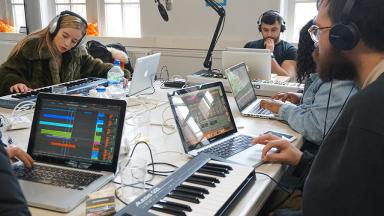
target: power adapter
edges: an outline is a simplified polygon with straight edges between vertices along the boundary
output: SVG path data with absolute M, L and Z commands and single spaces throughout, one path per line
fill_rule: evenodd
M 166 81 L 162 84 L 166 87 L 175 88 L 181 88 L 185 85 L 185 81 Z
M 7 118 L 9 123 L 7 127 L 7 130 L 11 130 L 22 129 L 31 127 L 32 122 L 31 121 L 31 120 L 24 116 L 18 116 L 16 117 L 11 117 Z

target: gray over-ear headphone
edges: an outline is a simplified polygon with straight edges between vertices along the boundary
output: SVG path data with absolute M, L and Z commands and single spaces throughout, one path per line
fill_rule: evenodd
M 339 50 L 349 50 L 355 47 L 358 42 L 360 39 L 360 32 L 356 24 L 350 21 L 350 20 L 349 16 L 351 12 L 356 0 L 347 0 L 342 11 L 341 20 L 341 21 L 333 25 L 330 31 L 329 38 L 330 42 L 334 48 L 338 49 Z
M 78 18 L 84 23 L 86 27 L 88 26 L 87 21 L 82 17 L 76 13 L 66 10 L 64 11 L 63 11 L 58 15 L 52 19 L 53 20 L 49 23 L 48 30 L 49 28 L 49 32 L 54 38 L 58 32 L 60 28 L 60 24 L 64 16 L 74 16 Z M 86 35 L 86 30 L 85 32 L 79 40 L 79 41 L 72 49 L 76 47 L 80 44 L 82 40 Z

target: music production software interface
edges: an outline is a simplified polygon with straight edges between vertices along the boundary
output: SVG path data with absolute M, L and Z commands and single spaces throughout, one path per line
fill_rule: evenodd
M 231 86 L 233 94 L 240 108 L 240 109 L 244 109 L 251 102 L 252 102 L 255 97 L 255 96 L 252 85 L 248 80 L 249 80 L 246 69 L 245 67 L 238 67 L 232 71 L 227 71 L 227 77 L 231 82 Z
M 178 120 L 183 136 L 188 146 L 189 151 L 203 147 L 206 141 L 212 138 L 234 129 L 233 125 L 231 121 L 229 111 L 225 105 L 223 93 L 219 87 L 208 89 L 206 89 L 189 93 L 178 96 L 174 96 L 172 99 L 174 104 Z
M 72 102 L 65 102 L 53 100 L 47 100 L 43 102 L 37 121 L 38 123 L 34 143 L 34 155 L 50 156 L 83 161 L 91 163 L 106 164 L 108 165 L 112 163 L 116 140 L 115 140 L 118 124 L 119 107 L 99 104 L 88 104 Z

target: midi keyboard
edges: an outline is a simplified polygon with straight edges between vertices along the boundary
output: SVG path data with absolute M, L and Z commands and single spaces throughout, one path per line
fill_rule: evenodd
M 31 91 L 23 93 L 17 93 L 0 97 L 0 107 L 13 109 L 15 107 L 21 102 L 26 101 L 35 101 L 38 93 L 43 92 L 52 92 L 52 86 L 67 86 L 67 94 L 81 94 L 88 93 L 89 90 L 99 85 L 103 85 L 105 86 L 108 84 L 107 79 L 101 78 L 91 77 L 87 77 L 89 78 L 85 78 L 72 81 L 46 87 L 35 89 Z

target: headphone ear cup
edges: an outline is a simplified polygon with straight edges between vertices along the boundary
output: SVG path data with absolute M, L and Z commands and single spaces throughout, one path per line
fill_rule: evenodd
M 49 33 L 53 35 L 55 35 L 57 33 L 59 18 L 60 20 L 60 15 L 57 15 L 57 16 L 53 18 L 49 25 Z
M 357 27 L 354 23 L 345 24 L 341 23 L 338 23 L 333 26 L 330 31 L 329 38 L 330 42 L 334 48 L 338 49 L 339 50 L 349 50 L 355 47 L 358 42 L 360 39 L 360 33 Z
M 258 28 L 259 32 L 262 32 L 261 26 L 262 25 L 258 23 Z
M 285 21 L 283 19 L 282 22 L 280 32 L 284 32 L 286 29 Z

